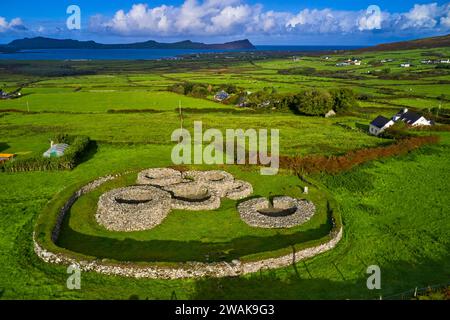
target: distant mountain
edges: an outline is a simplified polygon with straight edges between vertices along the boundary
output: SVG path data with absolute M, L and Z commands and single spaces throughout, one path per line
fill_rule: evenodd
M 450 34 L 447 35 L 420 39 L 408 41 L 397 42 L 393 43 L 381 44 L 376 46 L 364 48 L 356 50 L 361 52 L 384 51 L 410 50 L 415 49 L 426 49 L 442 47 L 446 47 L 450 46 Z
M 49 49 L 218 49 L 222 50 L 235 49 L 255 49 L 254 45 L 247 39 L 224 43 L 222 44 L 206 44 L 197 42 L 193 42 L 189 40 L 172 43 L 160 43 L 152 40 L 144 42 L 131 43 L 127 44 L 103 44 L 92 41 L 82 41 L 67 39 L 62 40 L 42 37 L 37 37 L 33 38 L 26 38 L 13 41 L 3 47 L 18 50 Z

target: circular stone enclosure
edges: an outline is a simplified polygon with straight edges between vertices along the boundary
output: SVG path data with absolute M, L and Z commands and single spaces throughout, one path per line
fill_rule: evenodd
M 203 184 L 193 181 L 195 182 L 184 182 L 164 187 L 163 190 L 167 191 L 171 196 L 171 206 L 173 209 L 197 211 L 200 210 L 214 210 L 220 208 L 221 200 L 216 191 Z
M 149 169 L 142 171 L 138 174 L 137 181 L 138 184 L 146 185 L 161 186 L 166 186 L 182 182 L 183 180 L 182 173 L 176 170 L 168 168 L 152 168 L 154 169 Z
M 285 196 L 273 197 L 272 206 L 268 199 L 262 198 L 251 199 L 243 202 L 238 205 L 238 210 L 242 220 L 250 226 L 264 228 L 289 228 L 300 225 L 308 221 L 315 214 L 315 205 L 311 202 L 304 200 L 300 200 Z
M 169 193 L 155 187 L 149 186 L 132 186 L 112 190 L 102 195 L 98 202 L 97 212 L 95 217 L 98 223 L 107 229 L 113 231 L 126 231 L 124 232 L 147 230 L 153 228 L 161 223 L 171 210 L 171 198 Z
M 183 178 L 189 180 L 206 185 L 211 190 L 215 191 L 219 197 L 225 197 L 229 190 L 231 189 L 234 182 L 234 176 L 227 172 L 219 170 L 211 170 L 209 171 L 187 171 L 183 173 Z

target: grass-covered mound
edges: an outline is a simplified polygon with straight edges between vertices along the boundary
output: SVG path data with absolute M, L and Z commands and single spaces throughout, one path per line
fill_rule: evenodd
M 255 260 L 291 253 L 294 247 L 297 250 L 327 241 L 332 227 L 332 219 L 338 219 L 337 212 L 333 212 L 333 200 L 319 188 L 309 185 L 309 195 L 302 194 L 304 183 L 298 177 L 284 174 L 273 176 L 260 176 L 258 171 L 249 171 L 233 170 L 234 177 L 251 182 L 255 190 L 252 196 L 266 196 L 287 195 L 299 198 L 305 198 L 315 203 L 317 210 L 312 219 L 303 225 L 288 229 L 265 229 L 251 227 L 241 220 L 236 208 L 239 202 L 222 198 L 221 209 L 210 211 L 191 211 L 173 210 L 160 225 L 150 230 L 133 232 L 112 232 L 99 225 L 95 219 L 98 199 L 103 193 L 112 189 L 135 184 L 136 173 L 127 174 L 106 183 L 93 191 L 82 196 L 75 202 L 64 221 L 56 245 L 50 242 L 49 233 L 56 222 L 55 218 L 59 209 L 75 190 L 70 188 L 51 203 L 39 220 L 37 228 L 38 241 L 53 251 L 62 251 L 80 256 L 118 261 L 153 262 L 174 262 L 197 261 L 205 262 L 222 261 L 230 261 L 234 259 Z

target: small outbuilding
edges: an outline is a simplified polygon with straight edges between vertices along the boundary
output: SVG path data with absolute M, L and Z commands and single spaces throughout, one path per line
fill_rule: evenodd
M 8 161 L 13 160 L 15 158 L 15 154 L 4 154 L 0 153 L 0 164 L 5 162 Z
M 49 158 L 55 157 L 59 157 L 63 156 L 66 150 L 69 146 L 70 145 L 62 143 L 60 144 L 54 144 L 52 140 L 50 148 L 43 154 L 44 157 Z
M 332 110 L 328 111 L 325 115 L 325 118 L 327 118 L 331 117 L 336 116 L 336 112 L 335 111 L 331 109 Z

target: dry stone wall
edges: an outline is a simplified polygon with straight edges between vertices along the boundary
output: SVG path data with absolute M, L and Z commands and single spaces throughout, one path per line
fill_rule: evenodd
M 342 237 L 342 228 L 330 234 L 331 238 L 328 242 L 317 246 L 297 251 L 280 257 L 248 262 L 242 262 L 234 259 L 231 263 L 225 262 L 210 263 L 192 262 L 180 263 L 175 267 L 164 267 L 156 265 L 142 266 L 126 262 L 118 264 L 107 263 L 97 260 L 90 261 L 84 260 L 78 260 L 60 253 L 54 253 L 47 250 L 40 246 L 38 242 L 34 241 L 34 249 L 37 255 L 45 262 L 50 263 L 68 265 L 74 264 L 78 266 L 81 271 L 91 271 L 104 274 L 136 278 L 171 279 L 210 277 L 227 277 L 243 275 L 256 272 L 260 270 L 287 267 L 301 260 L 306 259 L 327 251 L 335 247 Z

